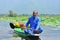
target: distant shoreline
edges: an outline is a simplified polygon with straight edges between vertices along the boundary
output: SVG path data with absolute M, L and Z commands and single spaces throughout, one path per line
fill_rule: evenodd
M 46 15 L 48 16 L 44 15 L 46 16 L 42 15 L 38 17 L 42 18 L 41 19 L 41 25 L 44 26 L 54 26 L 52 27 L 60 26 L 60 16 L 56 15 L 58 16 L 51 15 L 53 16 Z M 16 22 L 17 19 L 19 22 L 24 22 L 25 24 L 27 20 L 28 22 L 28 18 L 31 16 L 27 16 L 23 15 L 22 17 L 22 15 L 20 16 L 11 17 L 9 16 L 0 16 L 0 20 L 4 20 L 10 22 Z

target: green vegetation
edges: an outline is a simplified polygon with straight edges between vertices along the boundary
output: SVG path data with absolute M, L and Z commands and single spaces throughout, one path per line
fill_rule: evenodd
M 51 26 L 53 27 L 60 26 L 60 16 L 56 16 L 52 15 L 54 16 L 42 16 L 41 18 L 42 20 L 41 21 L 42 25 Z
M 5 20 L 11 22 L 15 22 L 17 19 L 19 22 L 23 21 L 27 21 L 27 20 L 29 16 L 22 16 L 12 17 L 8 17 L 2 16 L 4 17 L 0 17 L 0 20 Z
M 41 25 L 44 26 L 51 26 L 55 27 L 56 26 L 60 26 L 60 16 L 40 16 L 41 20 Z M 25 22 L 26 24 L 27 19 L 28 21 L 29 16 L 20 16 L 12 17 L 8 17 L 2 16 L 4 17 L 0 17 L 0 20 L 5 20 L 11 22 L 15 22 L 17 20 L 20 22 Z

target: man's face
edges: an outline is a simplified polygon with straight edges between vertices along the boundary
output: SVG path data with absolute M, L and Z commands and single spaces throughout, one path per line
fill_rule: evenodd
M 36 12 L 35 10 L 33 13 L 33 16 L 37 16 L 38 14 L 37 10 Z

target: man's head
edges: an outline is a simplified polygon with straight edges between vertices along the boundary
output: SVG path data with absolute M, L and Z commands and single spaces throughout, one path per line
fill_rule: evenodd
M 33 16 L 37 16 L 38 15 L 38 11 L 36 10 L 33 11 Z

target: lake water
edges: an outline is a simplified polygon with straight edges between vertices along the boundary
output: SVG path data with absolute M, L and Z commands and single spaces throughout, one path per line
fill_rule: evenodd
M 9 23 L 10 22 L 0 20 L 0 40 L 21 40 L 21 38 L 19 37 L 16 38 L 12 36 L 14 35 L 14 34 L 12 29 L 10 28 Z M 44 31 L 42 32 L 40 36 L 41 40 L 60 40 L 60 27 L 52 28 L 48 26 L 47 27 L 43 27 Z

